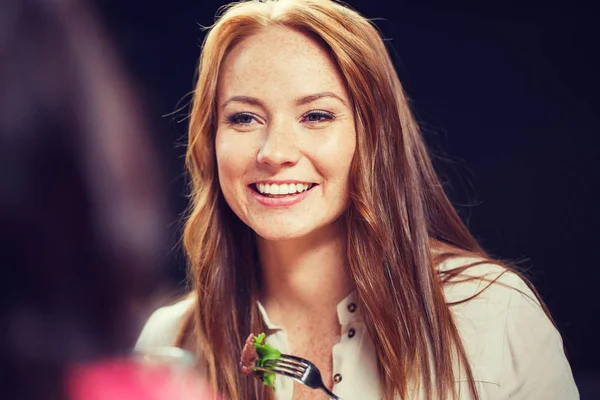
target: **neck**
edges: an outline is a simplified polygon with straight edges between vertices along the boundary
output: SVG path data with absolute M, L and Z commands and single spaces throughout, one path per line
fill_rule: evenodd
M 320 317 L 325 314 L 334 317 L 337 322 L 336 311 L 337 304 L 353 290 L 353 284 L 348 270 L 346 250 L 346 237 L 341 223 L 337 223 L 320 231 L 299 239 L 280 241 L 269 241 L 259 238 L 258 245 L 262 271 L 261 301 L 268 311 L 271 318 L 277 323 L 277 316 L 301 317 L 306 316 Z

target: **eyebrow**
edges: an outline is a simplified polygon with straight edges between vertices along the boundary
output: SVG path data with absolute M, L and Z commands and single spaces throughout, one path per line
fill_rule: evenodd
M 346 102 L 339 96 L 336 94 L 332 92 L 320 92 L 322 93 L 318 93 L 300 97 L 295 100 L 296 105 L 303 105 L 308 104 L 319 99 L 329 97 L 337 99 L 345 105 L 347 106 Z
M 246 103 L 247 104 L 259 106 L 264 106 L 263 102 L 256 98 L 248 96 L 233 96 L 224 102 L 221 106 L 222 109 L 226 107 L 229 103 L 236 102 Z
M 337 99 L 345 105 L 348 106 L 342 98 L 336 94 L 332 92 L 322 92 L 320 93 L 312 94 L 300 97 L 294 100 L 297 106 L 308 104 L 319 99 L 329 97 Z M 257 106 L 260 106 L 264 108 L 264 103 L 260 100 L 256 98 L 249 96 L 233 96 L 224 102 L 221 106 L 222 109 L 226 107 L 230 103 L 235 102 L 239 102 Z

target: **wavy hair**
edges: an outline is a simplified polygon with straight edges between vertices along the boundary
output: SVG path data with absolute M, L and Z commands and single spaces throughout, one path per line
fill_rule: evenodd
M 380 33 L 373 24 L 354 10 L 330 0 L 282 0 L 275 2 L 240 2 L 226 7 L 206 36 L 199 63 L 197 83 L 191 111 L 186 162 L 191 182 L 191 204 L 184 232 L 183 244 L 189 259 L 190 277 L 198 304 L 182 332 L 182 340 L 193 344 L 206 361 L 211 382 L 226 398 L 246 400 L 272 397 L 257 380 L 243 376 L 237 368 L 242 344 L 248 332 L 261 332 L 264 328 L 257 308 L 259 273 L 253 232 L 236 217 L 225 202 L 218 183 L 215 152 L 217 82 L 223 59 L 237 42 L 270 25 L 287 27 L 315 36 L 328 51 L 346 84 L 352 100 L 356 123 L 357 146 L 351 167 L 350 205 L 344 217 L 347 229 L 347 257 L 361 306 L 362 315 L 376 350 L 384 399 L 406 398 L 412 385 L 423 387 L 427 398 L 454 396 L 455 360 L 464 369 L 473 395 L 477 397 L 473 375 L 443 291 L 444 283 L 465 269 L 441 272 L 436 267 L 442 258 L 463 253 L 490 260 L 468 230 L 445 194 Z M 440 244 L 453 252 L 434 256 L 432 249 Z

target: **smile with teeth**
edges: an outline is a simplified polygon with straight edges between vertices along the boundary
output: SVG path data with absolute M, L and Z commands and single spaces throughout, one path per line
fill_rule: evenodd
M 255 189 L 262 195 L 271 197 L 276 196 L 283 196 L 295 194 L 304 192 L 310 189 L 315 184 L 309 183 L 286 183 L 280 184 L 270 183 L 258 183 L 254 185 Z

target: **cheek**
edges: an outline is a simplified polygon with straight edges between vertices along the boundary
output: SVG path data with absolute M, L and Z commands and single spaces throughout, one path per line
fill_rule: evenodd
M 215 149 L 220 182 L 222 186 L 230 186 L 235 183 L 235 179 L 239 178 L 244 174 L 253 158 L 251 149 L 244 141 L 237 138 L 227 132 L 221 133 L 218 130 L 215 140 Z
M 239 216 L 242 199 L 238 188 L 246 169 L 241 157 L 240 156 L 240 149 L 230 135 L 217 133 L 215 140 L 215 150 L 217 165 L 219 185 L 226 202 L 233 211 Z
M 346 190 L 350 170 L 356 147 L 356 135 L 352 126 L 350 128 L 342 130 L 337 134 L 329 137 L 325 140 L 315 149 L 314 158 L 318 168 L 323 176 L 331 183 L 343 186 L 342 190 Z

